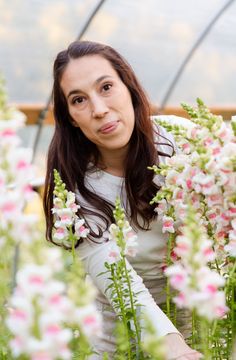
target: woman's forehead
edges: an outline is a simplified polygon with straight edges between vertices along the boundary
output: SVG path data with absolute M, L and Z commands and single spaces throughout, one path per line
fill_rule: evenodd
M 93 86 L 97 84 L 101 79 L 105 79 L 106 77 L 115 78 L 119 77 L 117 73 L 114 69 L 109 61 L 103 57 L 99 55 L 88 55 L 75 59 L 71 59 L 66 68 L 62 76 L 61 80 L 61 84 L 62 88 L 64 88 L 76 86 L 80 86 L 82 88 L 88 86 Z

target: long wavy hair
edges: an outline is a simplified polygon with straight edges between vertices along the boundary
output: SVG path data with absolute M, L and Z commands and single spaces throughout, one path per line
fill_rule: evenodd
M 53 105 L 54 107 L 55 131 L 49 148 L 47 166 L 44 197 L 44 208 L 46 219 L 46 235 L 48 240 L 53 242 L 52 236 L 53 224 L 53 215 L 51 211 L 53 204 L 53 191 L 54 187 L 53 168 L 57 169 L 66 185 L 67 189 L 74 192 L 78 191 L 87 202 L 92 205 L 92 209 L 101 209 L 97 212 L 82 206 L 78 211 L 78 215 L 86 219 L 86 214 L 97 215 L 104 221 L 106 228 L 114 221 L 113 214 L 114 205 L 99 196 L 87 188 L 84 181 L 89 162 L 93 159 L 93 166 L 97 166 L 99 158 L 99 153 L 96 145 L 86 138 L 80 129 L 73 126 L 66 99 L 60 85 L 63 74 L 71 59 L 77 59 L 84 56 L 93 55 L 98 55 L 109 61 L 111 65 L 130 92 L 135 116 L 135 122 L 134 129 L 129 142 L 129 148 L 124 166 L 125 186 L 129 208 L 129 216 L 134 227 L 145 230 L 149 229 L 151 221 L 157 216 L 154 210 L 154 205 L 150 206 L 150 201 L 159 189 L 153 181 L 154 173 L 146 168 L 154 164 L 158 164 L 158 153 L 154 141 L 153 125 L 150 119 L 150 109 L 149 102 L 131 67 L 119 53 L 111 47 L 103 44 L 87 41 L 76 41 L 69 45 L 68 49 L 59 53 L 54 63 Z M 102 236 L 102 229 L 98 226 L 97 231 L 90 229 L 90 238 L 95 241 Z

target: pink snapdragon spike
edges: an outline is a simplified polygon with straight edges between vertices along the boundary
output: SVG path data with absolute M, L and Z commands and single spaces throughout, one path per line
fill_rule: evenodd
M 125 255 L 133 257 L 135 257 L 138 251 L 137 235 L 134 232 L 132 228 L 127 220 L 122 221 L 122 231 L 123 239 L 122 244 L 118 244 L 118 247 L 123 250 Z M 110 225 L 109 230 L 109 240 L 115 244 L 117 243 L 117 239 L 119 238 L 120 227 L 114 223 Z M 112 249 L 118 249 L 117 247 L 112 245 Z M 118 259 L 119 259 L 119 255 L 112 257 Z M 117 250 L 114 250 L 114 254 L 115 254 Z M 113 258 L 111 257 L 110 261 Z M 112 254 L 113 250 L 111 250 Z
M 76 221 L 75 226 L 75 233 L 79 239 L 80 237 L 85 238 L 87 237 L 89 233 L 89 229 L 88 229 L 84 226 L 85 222 L 84 219 L 80 219 Z
M 163 216 L 162 220 L 163 224 L 162 230 L 164 234 L 166 232 L 173 233 L 175 232 L 174 225 L 174 219 L 168 216 Z
M 1 223 L 0 227 L 3 232 L 1 246 L 7 243 L 12 245 L 21 242 L 31 244 L 38 235 L 36 224 L 38 217 L 24 213 L 24 210 L 28 203 L 35 195 L 30 184 L 35 175 L 35 170 L 31 163 L 32 155 L 32 149 L 21 147 L 21 141 L 16 132 L 19 128 L 23 126 L 25 121 L 25 116 L 21 113 L 9 108 L 8 115 L 14 117 L 8 120 L 0 120 L 0 215 Z
M 236 173 L 235 167 L 236 155 L 236 142 L 235 125 L 227 125 L 220 116 L 215 116 L 209 113 L 200 100 L 199 107 L 195 112 L 189 107 L 185 106 L 194 125 L 177 134 L 175 129 L 177 145 L 184 150 L 183 151 L 166 160 L 164 167 L 160 164 L 159 171 L 154 169 L 157 174 L 162 174 L 164 170 L 165 180 L 164 190 L 161 189 L 155 201 L 158 204 L 156 210 L 162 217 L 169 216 L 169 208 L 163 209 L 162 203 L 165 199 L 166 193 L 168 193 L 168 200 L 169 205 L 173 210 L 173 218 L 178 224 L 185 221 L 186 213 L 185 208 L 188 203 L 191 203 L 196 211 L 201 217 L 201 224 L 207 229 L 211 229 L 215 243 L 215 249 L 219 249 L 219 244 L 223 247 L 225 260 L 227 263 L 227 257 L 234 253 L 234 240 L 235 233 L 231 223 L 236 217 L 236 204 L 235 195 Z M 219 256 L 222 261 L 223 252 L 216 251 L 216 258 Z M 164 225 L 164 231 L 168 232 L 168 228 Z M 168 129 L 172 128 L 168 122 Z
M 70 343 L 73 337 L 73 331 L 67 326 L 78 326 L 85 336 L 93 337 L 101 334 L 101 316 L 97 311 L 88 292 L 88 300 L 86 306 L 78 306 L 74 304 L 70 298 L 65 295 L 66 287 L 61 281 L 55 280 L 53 271 L 51 266 L 41 265 L 29 264 L 17 272 L 17 285 L 13 294 L 9 300 L 8 306 L 9 310 L 6 320 L 6 324 L 11 332 L 13 337 L 9 344 L 12 354 L 16 357 L 23 355 L 33 359 L 50 359 L 55 360 L 59 358 L 63 360 L 71 359 L 72 355 L 70 348 Z M 78 287 L 77 292 L 81 291 Z
M 199 216 L 189 207 L 186 217 L 184 226 L 182 226 L 182 235 L 177 236 L 176 243 L 174 250 L 179 257 L 175 263 L 165 269 L 165 273 L 170 279 L 170 284 L 180 293 L 174 300 L 178 306 L 187 308 L 192 310 L 195 309 L 198 314 L 210 320 L 223 316 L 227 311 L 224 292 L 219 289 L 224 286 L 225 282 L 224 278 L 215 271 L 208 268 L 208 262 L 214 260 L 215 254 L 212 248 L 212 241 L 208 238 L 203 225 L 199 225 Z
M 110 244 L 108 248 L 108 263 L 111 264 L 118 262 L 121 258 L 120 251 L 119 247 L 117 245 L 114 241 L 110 241 Z
M 54 179 L 55 185 L 54 192 L 53 207 L 51 210 L 55 217 L 53 238 L 56 243 L 62 244 L 68 246 L 72 246 L 72 236 L 78 240 L 81 238 L 86 238 L 89 233 L 89 229 L 85 225 L 85 220 L 78 217 L 76 212 L 80 209 L 80 205 L 76 203 L 76 197 L 74 193 L 66 190 L 65 185 L 62 181 L 58 172 L 54 169 Z
M 78 308 L 75 313 L 75 318 L 81 326 L 83 330 L 85 335 L 89 337 L 101 335 L 102 331 L 102 327 L 101 314 L 97 312 L 95 307 L 92 303 L 88 305 L 83 307 L 78 307 Z

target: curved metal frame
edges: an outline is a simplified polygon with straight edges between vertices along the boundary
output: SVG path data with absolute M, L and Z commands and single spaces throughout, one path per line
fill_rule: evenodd
M 34 141 L 32 148 L 33 148 L 32 163 L 35 159 L 36 153 L 37 153 L 37 149 L 39 142 L 43 123 L 47 115 L 51 101 L 51 95 L 50 95 L 47 101 L 45 106 L 39 114 L 38 118 L 36 123 L 37 129 Z M 84 34 L 87 30 L 93 19 L 103 4 L 106 0 L 100 0 L 88 18 L 86 22 L 76 38 L 76 40 L 80 40 L 83 36 Z
M 197 39 L 187 54 L 172 80 L 167 91 L 162 100 L 159 109 L 159 111 L 161 111 L 165 108 L 166 104 L 179 80 L 184 71 L 186 66 L 192 57 L 199 46 L 203 41 L 212 28 L 221 16 L 226 9 L 235 1 L 233 0 L 229 0 L 220 10 L 216 13 L 203 31 Z
M 188 63 L 194 54 L 197 49 L 206 37 L 214 25 L 218 20 L 224 12 L 235 0 L 230 0 L 226 2 L 226 3 L 213 17 L 206 27 L 197 39 L 196 41 L 187 54 L 173 78 L 160 104 L 159 111 L 161 111 L 165 108 L 166 104 L 185 69 Z M 32 162 L 34 161 L 36 154 L 39 141 L 44 120 L 47 115 L 51 101 L 51 95 L 50 95 L 43 110 L 41 111 L 39 115 L 36 123 L 37 127 L 37 131 L 35 137 L 33 145 L 33 151 Z M 79 33 L 76 39 L 81 39 L 96 15 L 105 1 L 106 0 L 100 0 L 90 15 L 85 24 Z

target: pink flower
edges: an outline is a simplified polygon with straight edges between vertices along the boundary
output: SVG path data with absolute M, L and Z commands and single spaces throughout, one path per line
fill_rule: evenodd
M 186 307 L 187 303 L 186 300 L 186 296 L 182 293 L 180 292 L 178 295 L 173 298 L 174 301 L 179 308 L 181 308 Z
M 212 248 L 208 247 L 207 246 L 204 250 L 203 248 L 203 254 L 204 256 L 207 261 L 213 261 L 215 258 L 215 253 Z
M 31 358 L 31 360 L 54 360 L 55 358 L 56 357 L 52 356 L 49 354 L 45 352 L 41 352 L 39 353 L 33 354 Z
M 66 228 L 62 227 L 58 227 L 53 235 L 53 237 L 55 240 L 59 240 L 59 241 L 67 238 L 68 236 L 68 230 Z
M 186 182 L 187 189 L 190 189 L 188 190 L 192 189 L 193 183 L 191 179 L 187 179 Z
M 207 202 L 209 207 L 216 205 L 221 205 L 223 202 L 223 195 L 221 194 L 212 194 L 207 197 Z
M 30 164 L 26 161 L 24 159 L 20 159 L 17 163 L 16 166 L 17 170 L 25 171 L 26 170 L 30 167 Z
M 230 242 L 226 245 L 225 246 L 224 248 L 226 252 L 228 252 L 230 256 L 235 257 L 236 257 L 236 233 L 234 233 L 235 238 L 229 241 Z
M 183 190 L 179 188 L 176 188 L 173 193 L 173 198 L 177 201 L 183 201 L 184 199 L 185 194 Z
M 175 231 L 174 226 L 174 222 L 173 218 L 172 218 L 168 216 L 163 216 L 162 229 L 163 233 L 167 232 L 174 233 Z
M 161 216 L 166 212 L 167 208 L 167 203 L 165 199 L 164 199 L 160 201 L 159 201 L 158 205 L 155 209 L 155 213 L 156 211 L 160 217 Z
M 189 246 L 186 242 L 182 242 L 181 243 L 180 238 L 184 238 L 179 236 L 178 239 L 177 245 L 174 250 L 177 255 L 180 256 L 184 255 L 185 254 L 189 251 Z
M 46 334 L 50 335 L 48 336 L 53 336 L 58 335 L 61 331 L 61 327 L 57 324 L 49 324 L 51 325 L 47 326 L 45 330 Z
M 13 355 L 16 357 L 17 357 L 24 353 L 25 347 L 25 340 L 20 336 L 15 336 L 14 338 L 10 340 L 9 344 Z
M 75 194 L 73 192 L 69 191 L 68 190 L 67 196 L 66 207 L 70 208 L 75 214 L 80 207 L 79 205 L 75 203 Z
M 216 293 L 218 289 L 216 285 L 210 284 L 206 286 L 206 291 L 210 293 L 211 294 L 215 294 Z
M 84 238 L 88 236 L 87 235 L 89 234 L 89 229 L 87 229 L 84 225 L 85 221 L 82 219 L 78 219 L 80 220 L 76 221 L 75 226 L 75 233 L 79 239 L 80 237 Z
M 99 336 L 101 333 L 102 328 L 101 327 L 102 323 L 101 322 L 101 317 L 100 313 L 97 312 L 95 307 L 93 306 L 95 305 L 88 305 L 83 307 L 77 308 L 75 315 L 75 318 L 78 319 L 79 323 L 81 324 L 81 328 L 84 334 L 89 337 L 94 336 Z
M 181 146 L 184 154 L 189 154 L 191 150 L 191 147 L 189 143 L 187 141 L 185 144 L 184 142 Z
M 172 265 L 166 268 L 165 273 L 166 276 L 170 277 L 170 282 L 173 287 L 174 288 L 181 291 L 181 290 L 185 288 L 187 279 L 187 273 L 184 267 L 180 264 L 174 264 L 176 265 Z
M 73 215 L 74 215 L 73 211 L 69 208 L 64 208 L 62 209 L 58 209 L 57 212 L 56 212 L 59 217 L 60 220 L 55 222 L 55 227 L 68 226 L 72 225 L 73 223 Z
M 136 235 L 132 230 L 127 233 L 125 237 L 126 242 L 125 251 L 125 255 L 132 256 L 130 257 L 135 257 L 138 251 L 137 235 Z
M 118 247 L 114 241 L 111 241 L 111 245 L 109 245 L 108 252 L 108 263 L 111 264 L 112 264 L 120 260 L 121 258 L 120 251 Z

